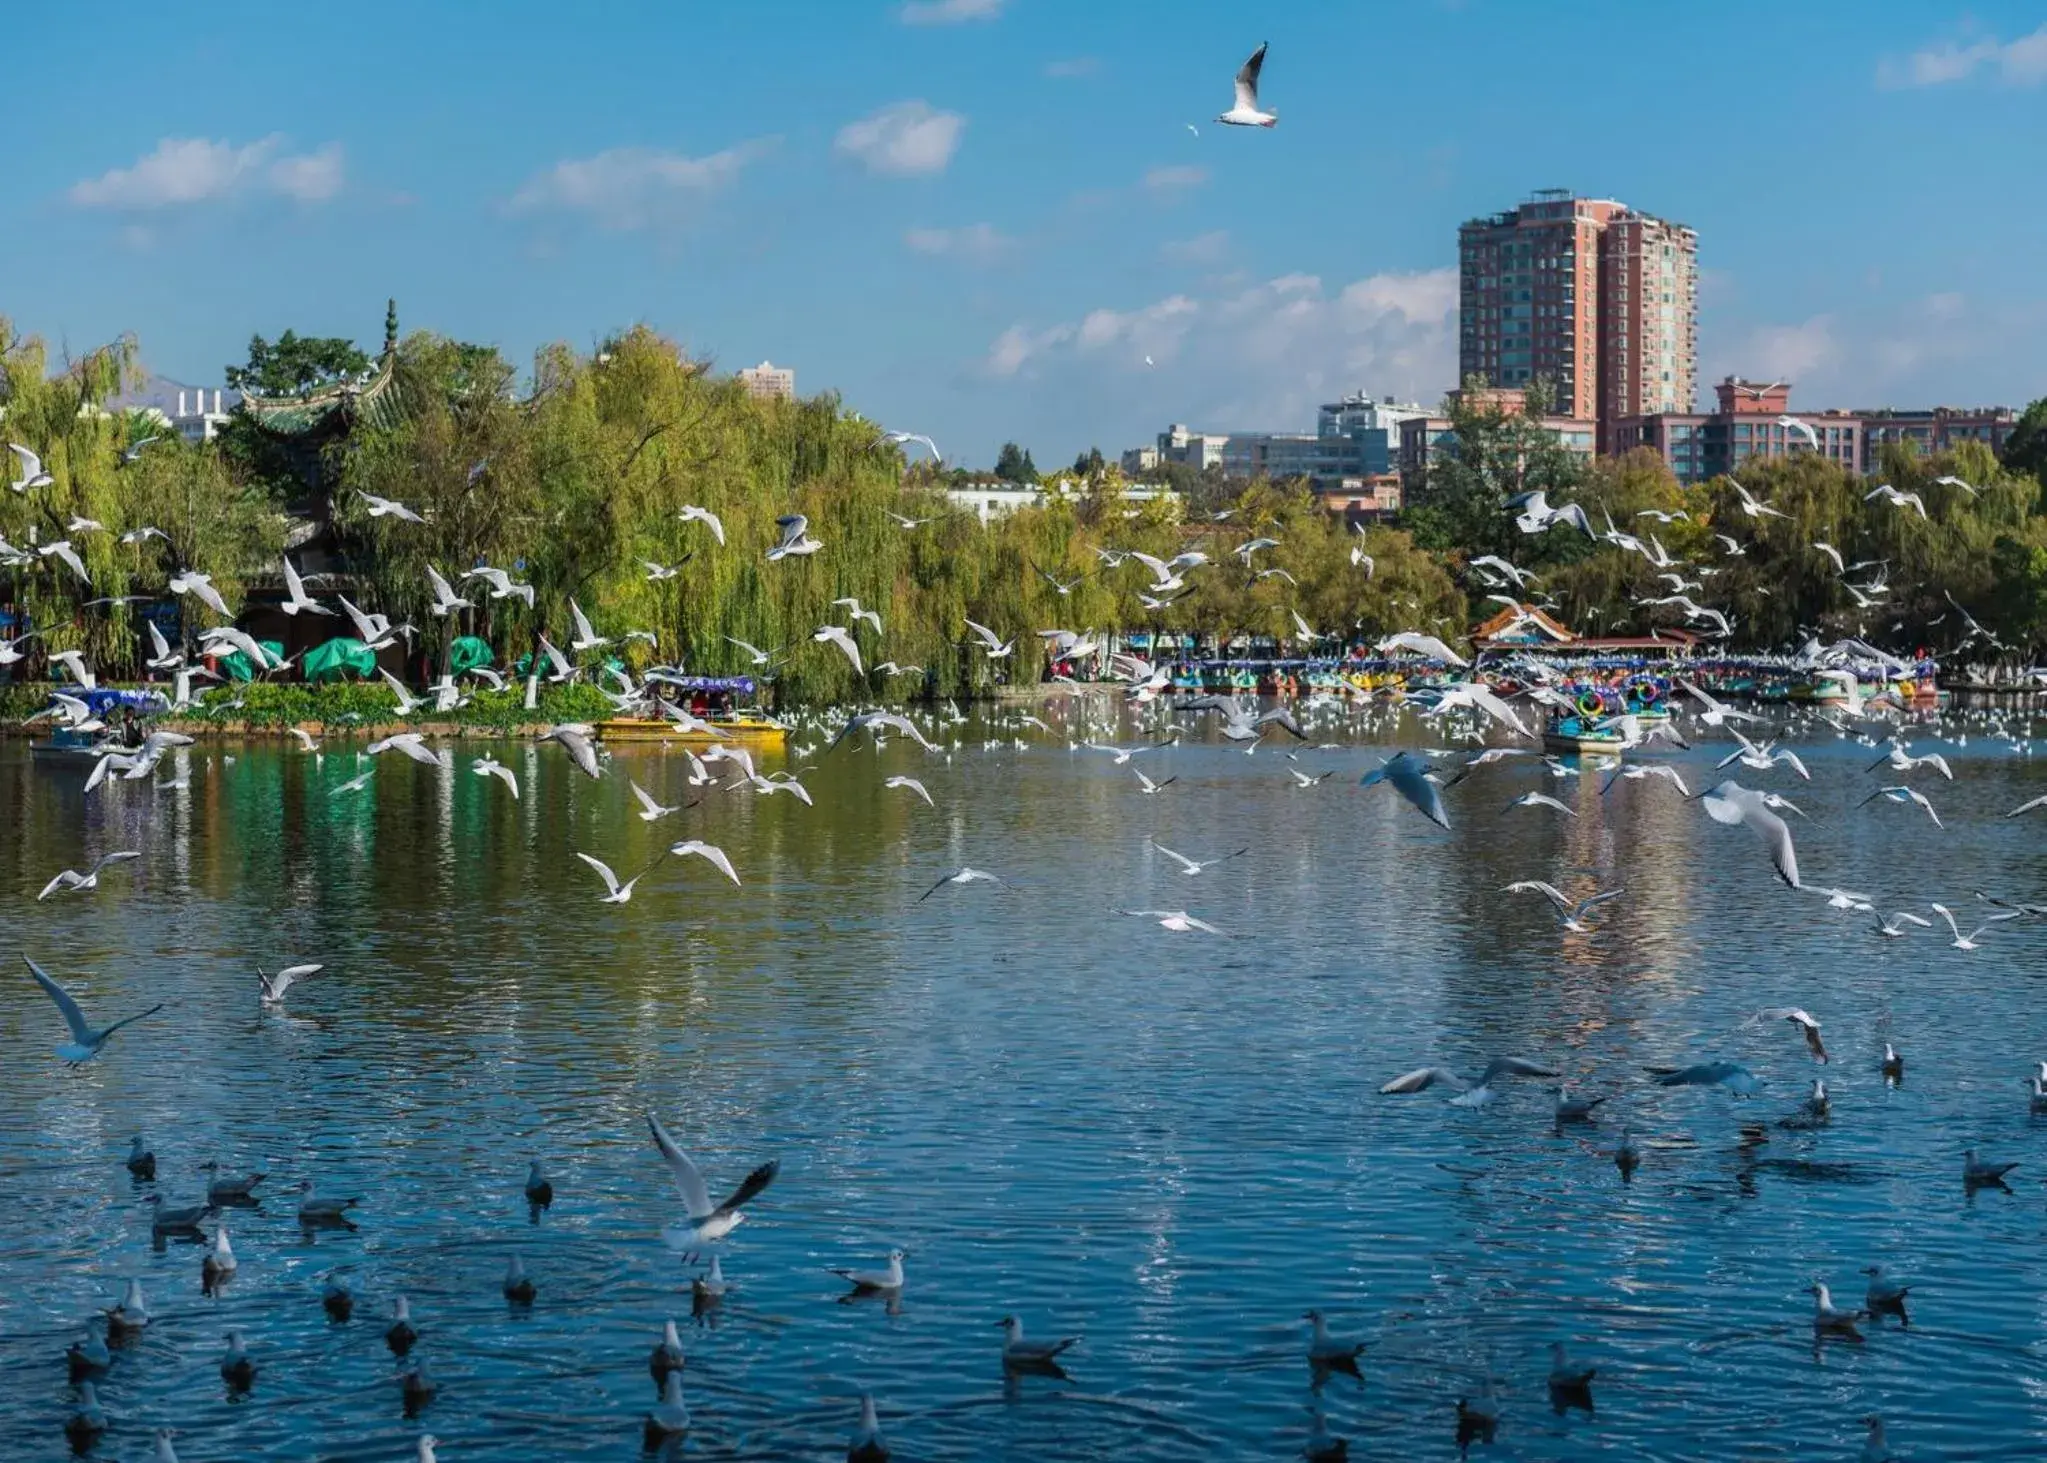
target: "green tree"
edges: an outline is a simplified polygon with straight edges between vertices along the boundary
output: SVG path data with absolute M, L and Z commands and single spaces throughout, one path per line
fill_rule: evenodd
M 2030 475 L 2043 484 L 2047 484 L 2047 397 L 2033 402 L 2021 415 L 2012 434 L 2007 440 L 2002 459 L 2004 466 L 2012 472 Z
M 1013 442 L 1006 442 L 999 453 L 994 469 L 996 476 L 1005 482 L 1029 484 L 1036 484 L 1040 479 L 1029 453 Z
M 1553 506 L 1569 500 L 1587 478 L 1587 463 L 1539 421 L 1551 406 L 1547 388 L 1539 382 L 1528 388 L 1522 410 L 1509 410 L 1477 377 L 1444 405 L 1452 430 L 1436 447 L 1421 483 L 1416 486 L 1402 520 L 1420 546 L 1439 553 L 1495 554 L 1521 562 L 1567 561 L 1584 553 L 1584 536 L 1562 526 L 1532 539 L 1519 533 L 1505 507 L 1516 494 L 1543 489 Z
M 371 361 L 352 341 L 338 337 L 300 337 L 287 328 L 273 344 L 260 335 L 251 338 L 246 364 L 225 366 L 226 382 L 231 388 L 263 395 L 300 393 L 367 370 Z

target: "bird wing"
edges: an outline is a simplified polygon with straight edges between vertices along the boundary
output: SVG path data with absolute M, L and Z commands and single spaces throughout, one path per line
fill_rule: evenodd
M 583 641 L 594 640 L 598 638 L 586 616 L 572 597 L 570 604 L 577 639 Z
M 1198 872 L 1203 865 L 1154 841 L 1153 846 L 1156 850 L 1172 859 L 1191 872 Z
M 629 779 L 629 787 L 641 805 L 644 811 L 650 815 L 657 816 L 668 811 L 661 805 L 634 780 Z
M 998 648 L 1001 644 L 1001 638 L 991 629 L 970 620 L 963 621 L 968 628 L 984 640 L 989 648 Z
M 1934 903 L 1930 907 L 1945 919 L 1956 938 L 1961 938 L 1961 934 L 1952 911 L 1944 905 L 1939 903 Z
M 767 1188 L 779 1172 L 779 1160 L 771 1160 L 758 1166 L 748 1174 L 730 1196 L 717 1207 L 716 1213 L 730 1213 L 735 1211 Z
M 1382 1095 L 1403 1094 L 1422 1091 L 1434 1084 L 1441 1083 L 1455 1088 L 1460 1091 L 1466 1090 L 1469 1084 L 1448 1069 L 1437 1067 L 1424 1067 L 1401 1075 L 1384 1084 L 1379 1090 Z
M 566 749 L 575 765 L 586 775 L 594 779 L 601 778 L 601 770 L 594 749 L 589 741 L 579 732 L 566 728 L 558 728 L 550 735 Z
M 1557 909 L 1568 912 L 1572 907 L 1571 902 L 1554 886 L 1542 880 L 1526 880 L 1513 882 L 1502 892 L 1539 892 L 1549 899 Z
M 704 859 L 718 869 L 737 886 L 741 882 L 727 856 L 721 848 L 696 840 L 689 840 L 670 847 L 670 853 L 679 856 L 694 854 Z
M 1253 111 L 1258 109 L 1257 89 L 1262 66 L 1267 50 L 1267 43 L 1262 43 L 1236 73 L 1234 80 L 1234 95 L 1237 109 Z
M 647 1120 L 658 1149 L 668 1167 L 684 1202 L 689 1218 L 696 1220 L 705 1218 L 713 1213 L 704 1179 L 700 1171 L 688 1155 L 684 1153 L 654 1115 L 648 1112 Z
M 1289 711 L 1283 707 L 1276 707 L 1261 714 L 1252 720 L 1252 726 L 1276 725 L 1300 740 L 1305 740 L 1306 736 Z
M 1447 830 L 1450 826 L 1437 787 L 1426 778 L 1424 768 L 1404 755 L 1384 771 L 1386 778 L 1402 796 L 1433 822 Z
M 141 858 L 141 851 L 123 850 L 108 853 L 100 857 L 93 866 L 92 871 L 95 875 L 107 867 L 119 863 Z
M 611 894 L 616 895 L 619 890 L 619 884 L 614 871 L 605 863 L 589 854 L 578 851 L 576 856 L 595 870 L 602 879 Z
M 95 1033 L 88 1023 L 82 1011 L 73 998 L 31 959 L 24 953 L 22 957 L 37 982 L 59 1009 L 75 1041 L 81 1044 L 89 1044 Z
M 1495 1057 L 1489 1061 L 1479 1085 L 1489 1085 L 1494 1078 L 1503 1075 L 1555 1078 L 1560 1075 L 1559 1070 L 1531 1060 L 1517 1057 Z

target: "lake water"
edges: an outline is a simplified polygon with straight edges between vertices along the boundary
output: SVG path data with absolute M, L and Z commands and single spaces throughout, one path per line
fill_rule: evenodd
M 1749 833 L 1713 824 L 1663 782 L 1554 781 L 1534 762 L 1492 765 L 1448 793 L 1449 833 L 1359 778 L 1380 740 L 1438 743 L 1442 733 L 1335 719 L 1336 751 L 1239 750 L 1200 738 L 1131 763 L 1177 782 L 1147 798 L 1129 768 L 1045 734 L 969 727 L 950 755 L 843 749 L 805 776 L 817 803 L 726 793 L 651 827 L 635 818 L 626 774 L 671 803 L 688 794 L 681 755 L 622 748 L 601 784 L 576 776 L 557 747 L 497 746 L 527 795 L 469 776 L 382 758 L 365 792 L 332 797 L 354 756 L 212 743 L 173 758 L 190 787 L 96 792 L 0 743 L 0 887 L 14 995 L 0 1011 L 0 1454 L 22 1460 L 66 1457 L 64 1346 L 137 1275 L 156 1319 L 100 1389 L 115 1424 L 96 1456 L 147 1458 L 151 1427 L 174 1425 L 181 1459 L 405 1459 L 430 1428 L 446 1461 L 636 1458 L 661 1320 L 682 1320 L 695 1458 L 839 1458 L 865 1388 L 900 1460 L 1298 1456 L 1316 1406 L 1357 1457 L 1454 1457 L 1456 1399 L 1497 1382 L 1497 1459 L 1853 1459 L 1873 1411 L 1906 1457 L 2038 1459 L 2047 1449 L 2047 1120 L 2030 1117 L 2024 1077 L 2047 1049 L 2047 943 L 2036 920 L 1999 925 L 1965 953 L 1940 929 L 1884 941 L 1868 920 L 1779 886 Z M 1872 892 L 1888 909 L 2047 896 L 2046 815 L 2000 816 L 2047 787 L 2047 764 L 1958 720 L 1954 783 L 1916 772 L 1948 827 L 1907 806 L 1853 806 L 1879 783 L 1865 745 L 1800 731 L 1812 776 L 1740 774 L 1789 795 L 1806 880 Z M 656 1111 L 721 1192 L 770 1156 L 782 1173 L 719 1252 L 735 1293 L 715 1315 L 692 1322 L 688 1264 L 660 1239 L 681 1208 L 642 1121 Z M 227 1216 L 242 1268 L 222 1297 L 201 1297 L 199 1247 L 152 1248 L 146 1194 L 195 1203 L 207 1158 L 269 1173 L 270 1203 Z M 1556 1131 L 1543 1082 L 1510 1083 L 1488 1109 L 1376 1093 L 1389 1076 L 1433 1062 L 1472 1073 L 1495 1053 L 1543 1058 L 1612 1100 L 1598 1126 Z M 1911 1319 L 1815 1349 L 1806 1285 L 1823 1276 L 1852 1304 L 1873 1261 L 1914 1278 Z M 50 1055 L 62 1028 L 13 955 L 18 946 L 75 988 L 96 1017 L 171 1002 L 77 1071 Z M 1834 1120 L 1820 1130 L 1783 1128 L 1818 1071 L 1789 1025 L 1742 1029 L 1748 1012 L 1800 1004 L 1825 1022 Z M 440 1398 L 408 1422 L 381 1335 L 393 1292 L 408 1295 Z M 610 907 L 575 849 L 632 871 L 684 835 L 724 846 L 746 884 L 734 890 L 698 859 L 671 861 Z M 997 1321 L 1013 1312 L 1034 1336 L 1080 1335 L 1067 1380 L 1002 1381 Z M 1766 1083 L 1756 1099 L 1647 1087 L 1642 1067 L 1716 1056 L 1746 1061 Z M 1588 936 L 1560 931 L 1541 899 L 1498 892 L 1519 877 L 1625 891 Z M 1370 1344 L 1363 1375 L 1310 1387 L 1303 1310 Z M 892 1245 L 911 1251 L 902 1305 L 844 1304 L 829 1266 L 877 1266 Z M 1599 1367 L 1595 1412 L 1552 1410 L 1544 1381 L 1552 1339 Z M 364 1196 L 356 1232 L 301 1233 L 288 1184 Z M 55 871 L 117 847 L 145 851 L 94 894 L 34 901 Z M 258 1010 L 255 966 L 325 961 L 280 1014 Z M 216 1371 L 228 1327 L 242 1329 L 263 1372 L 249 1397 L 229 1399 Z M 2012 1191 L 1963 1192 L 1961 1152 L 2019 1160 Z M 535 1223 L 519 1191 L 530 1155 L 547 1159 L 559 1197 Z M 1176 934 L 1114 909 L 1188 909 L 1228 935 Z M 318 1297 L 336 1270 L 360 1297 L 352 1322 L 331 1324 Z M 1631 1185 L 1608 1157 L 1624 1121 L 1649 1151 Z M 121 1162 L 137 1130 L 159 1156 L 156 1185 L 133 1182 Z M 498 1293 L 513 1252 L 540 1288 L 523 1313 Z M 1251 851 L 1189 879 L 1146 838 L 1196 857 Z M 1667 758 L 1698 788 L 1726 742 Z M 920 893 L 962 863 L 1006 881 Z M 880 786 L 891 771 L 921 776 L 938 806 Z M 1580 815 L 1501 805 L 1540 786 Z M 1886 1036 L 1909 1062 L 1895 1090 L 1877 1071 Z M 1299 790 L 1288 768 L 1337 774 Z

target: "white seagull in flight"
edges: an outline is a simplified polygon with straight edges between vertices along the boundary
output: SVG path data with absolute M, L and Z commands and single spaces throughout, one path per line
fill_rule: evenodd
M 694 1162 L 684 1153 L 652 1113 L 647 1113 L 647 1122 L 658 1148 L 671 1173 L 686 1206 L 688 1238 L 713 1243 L 730 1233 L 744 1218 L 741 1207 L 764 1191 L 776 1176 L 780 1164 L 774 1160 L 761 1164 L 749 1173 L 730 1197 L 715 1206 L 711 1203 L 704 1177 Z
M 140 851 L 126 850 L 112 852 L 102 856 L 84 873 L 68 869 L 62 871 L 49 881 L 38 895 L 38 903 L 58 892 L 82 892 L 98 889 L 99 874 L 110 865 L 141 858 Z
M 1730 825 L 1745 824 L 1765 842 L 1778 876 L 1793 889 L 1801 887 L 1795 850 L 1787 824 L 1768 807 L 1763 796 L 1732 781 L 1724 781 L 1701 795 L 1706 812 L 1717 822 Z
M 678 519 L 683 522 L 700 521 L 710 529 L 718 543 L 722 546 L 726 543 L 724 527 L 718 515 L 707 509 L 696 505 L 685 505 L 678 511 Z
M 1548 882 L 1537 880 L 1524 880 L 1511 883 L 1501 891 L 1510 893 L 1539 892 L 1549 899 L 1556 911 L 1559 924 L 1564 928 L 1579 933 L 1589 932 L 1589 926 L 1583 923 L 1583 916 L 1590 910 L 1623 894 L 1623 888 L 1595 893 L 1582 900 L 1574 902 Z
M 1482 1106 L 1492 1100 L 1494 1080 L 1502 1076 L 1555 1077 L 1562 1075 L 1555 1069 L 1530 1060 L 1516 1057 L 1499 1057 L 1491 1060 L 1475 1083 L 1466 1081 L 1450 1070 L 1440 1067 L 1427 1067 L 1408 1072 L 1385 1083 L 1378 1091 L 1383 1095 L 1411 1094 L 1439 1084 L 1454 1088 L 1460 1095 L 1452 1100 L 1455 1106 Z
M 1277 113 L 1261 110 L 1258 97 L 1258 84 L 1268 45 L 1262 42 L 1238 71 L 1234 79 L 1234 103 L 1230 109 L 1218 115 L 1214 120 L 1225 125 L 1272 128 L 1278 122 Z
M 77 1065 L 91 1060 L 118 1030 L 163 1009 L 163 1002 L 102 1029 L 92 1028 L 74 999 L 45 972 L 24 954 L 23 959 L 37 982 L 59 1009 L 71 1033 L 71 1041 L 55 1048 L 56 1054 L 68 1064 Z

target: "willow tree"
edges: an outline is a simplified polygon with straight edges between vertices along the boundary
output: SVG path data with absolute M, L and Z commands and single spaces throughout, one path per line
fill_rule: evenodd
M 107 403 L 139 380 L 136 343 L 127 337 L 53 367 L 42 340 L 17 336 L 0 320 L 0 405 L 5 411 L 4 436 L 38 454 L 51 482 L 18 494 L 0 493 L 0 534 L 25 560 L 6 574 L 17 609 L 42 632 L 34 650 L 82 649 L 91 663 L 110 674 L 134 670 L 141 658 L 129 602 L 160 598 L 171 571 L 182 566 L 209 572 L 230 600 L 238 594 L 243 573 L 282 535 L 282 524 L 257 497 L 243 491 L 210 447 L 187 445 L 156 416 L 110 410 Z M 86 580 L 65 563 L 61 543 L 82 563 Z
M 394 369 L 401 411 L 382 424 L 358 428 L 344 456 L 341 493 L 333 515 L 339 546 L 367 601 L 360 606 L 427 629 L 429 651 L 444 670 L 453 637 L 464 633 L 506 638 L 533 622 L 521 599 L 491 601 L 482 582 L 461 583 L 461 576 L 481 563 L 511 569 L 530 551 L 539 530 L 537 476 L 527 412 L 514 398 L 515 370 L 493 350 L 419 332 L 402 343 Z M 431 624 L 429 566 L 473 603 L 455 619 Z M 416 524 L 392 515 L 370 518 L 364 493 L 403 502 L 426 521 Z

